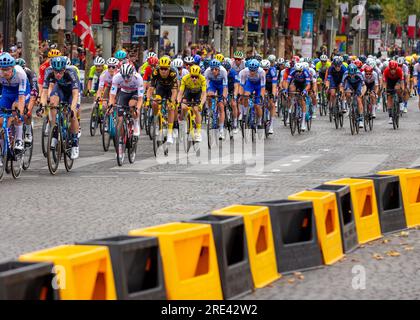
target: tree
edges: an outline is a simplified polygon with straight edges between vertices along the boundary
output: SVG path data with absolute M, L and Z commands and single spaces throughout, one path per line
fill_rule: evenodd
M 23 37 L 23 56 L 26 62 L 28 67 L 33 70 L 39 70 L 39 46 L 38 42 L 39 32 L 39 0 L 24 0 L 23 3 L 22 31 Z

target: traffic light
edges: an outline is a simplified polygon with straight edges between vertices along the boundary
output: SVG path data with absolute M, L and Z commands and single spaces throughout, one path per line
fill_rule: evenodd
M 153 29 L 159 29 L 162 23 L 162 12 L 161 1 L 159 0 L 155 0 L 155 3 L 153 7 Z

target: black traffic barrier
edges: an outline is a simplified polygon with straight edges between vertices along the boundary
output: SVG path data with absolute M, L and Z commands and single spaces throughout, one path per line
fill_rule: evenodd
M 407 229 L 407 225 L 402 197 L 400 182 L 398 176 L 386 175 L 380 175 L 372 174 L 374 175 L 369 175 L 358 177 L 360 179 L 368 179 L 373 180 L 374 184 L 381 229 L 382 234 L 385 234 L 402 230 Z
M 35 263 L 27 262 L 11 261 L 0 264 L 0 300 L 59 300 L 59 290 L 53 287 L 54 282 L 53 265 L 52 263 Z
M 186 222 L 192 223 L 211 224 L 217 253 L 219 270 L 224 299 L 235 299 L 252 291 L 254 287 L 250 267 L 244 222 L 242 216 L 231 216 L 213 215 L 209 214 L 196 217 Z
M 342 239 L 344 253 L 348 253 L 354 251 L 358 246 L 358 238 L 357 234 L 353 207 L 351 198 L 350 187 L 345 185 L 330 185 L 323 184 L 312 189 L 316 190 L 320 190 L 327 191 L 335 193 L 337 205 L 339 212 L 340 227 Z
M 119 236 L 93 240 L 77 243 L 79 245 L 85 245 L 106 246 L 109 250 L 112 263 L 117 299 L 122 300 L 166 300 L 166 294 L 161 257 L 157 238 L 153 237 L 141 237 L 121 235 Z
M 323 259 L 321 249 L 318 242 L 318 238 L 312 202 L 308 201 L 280 200 L 265 201 L 248 204 L 252 205 L 267 206 L 269 209 L 275 244 L 278 272 L 285 274 L 297 271 L 303 271 L 323 267 Z

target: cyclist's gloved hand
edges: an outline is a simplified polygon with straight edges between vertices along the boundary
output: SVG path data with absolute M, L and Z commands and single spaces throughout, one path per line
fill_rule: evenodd
M 44 107 L 45 106 L 41 105 L 37 108 L 36 113 L 36 114 L 39 118 L 40 116 L 41 118 L 42 114 Z
M 303 90 L 302 93 L 302 95 L 307 95 L 307 91 L 305 90 Z

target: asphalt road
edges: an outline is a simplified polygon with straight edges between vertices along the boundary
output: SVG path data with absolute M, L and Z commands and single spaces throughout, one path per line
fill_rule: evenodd
M 258 157 L 252 156 L 252 149 L 243 146 L 240 138 L 233 144 L 225 142 L 220 156 L 213 156 L 211 162 L 205 160 L 203 150 L 200 164 L 192 155 L 187 157 L 182 147 L 178 155 L 172 147 L 167 157 L 154 158 L 151 140 L 145 136 L 141 136 L 136 163 L 118 167 L 113 149 L 104 154 L 99 134 L 90 138 L 88 131 L 89 105 L 84 105 L 80 156 L 71 172 L 67 173 L 62 164 L 57 176 L 50 175 L 40 147 L 40 122 L 36 123 L 34 156 L 31 167 L 18 181 L 7 175 L 0 184 L 0 260 L 14 259 L 21 254 L 62 244 L 127 233 L 129 230 L 164 223 L 182 220 L 236 203 L 287 198 L 290 194 L 316 186 L 326 181 L 343 177 L 356 176 L 383 170 L 420 165 L 420 113 L 417 109 L 417 97 L 409 102 L 409 111 L 401 121 L 399 131 L 387 124 L 387 115 L 379 111 L 372 133 L 362 130 L 358 136 L 351 136 L 347 117 L 343 129 L 337 130 L 325 117 L 314 119 L 311 131 L 295 136 L 276 119 L 275 134 L 258 145 Z M 420 231 L 412 230 L 406 238 L 390 236 L 391 242 L 368 245 L 347 256 L 345 261 L 317 270 L 304 273 L 304 279 L 286 276 L 269 286 L 245 297 L 252 299 L 349 299 L 359 298 L 398 299 L 420 298 L 420 256 L 419 249 Z M 353 265 L 362 265 L 366 271 L 366 288 L 362 290 L 352 289 Z M 389 257 L 383 253 L 392 248 L 402 253 L 399 257 Z M 373 252 L 385 255 L 383 260 L 372 259 Z M 234 156 L 229 152 L 236 149 Z

